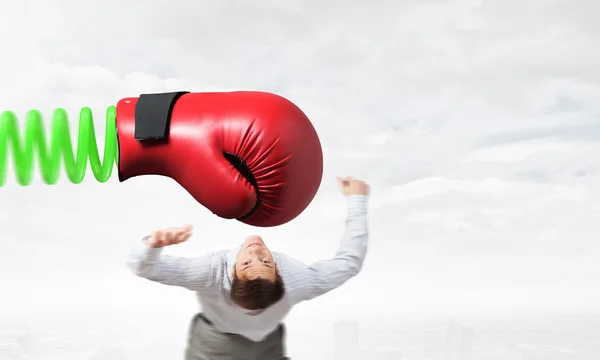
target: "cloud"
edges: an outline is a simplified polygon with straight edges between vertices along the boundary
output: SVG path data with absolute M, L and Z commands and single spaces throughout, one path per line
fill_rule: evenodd
M 253 89 L 277 92 L 298 104 L 313 121 L 325 149 L 325 173 L 321 192 L 306 212 L 285 227 L 253 230 L 233 221 L 219 219 L 195 203 L 180 186 L 166 178 L 150 177 L 97 184 L 89 176 L 81 185 L 70 185 L 63 175 L 56 186 L 43 186 L 38 178 L 29 188 L 15 186 L 12 172 L 0 196 L 0 262 L 0 269 L 12 277 L 0 283 L 12 292 L 10 306 L 32 306 L 21 301 L 36 287 L 67 289 L 69 282 L 99 281 L 108 272 L 111 284 L 125 292 L 133 283 L 122 264 L 131 242 L 154 228 L 191 222 L 196 224 L 196 240 L 171 251 L 186 255 L 232 247 L 250 232 L 259 232 L 278 249 L 309 262 L 334 253 L 343 229 L 344 204 L 332 176 L 345 173 L 369 180 L 373 189 L 371 214 L 372 244 L 365 272 L 353 284 L 322 301 L 344 301 L 343 294 L 360 293 L 373 282 L 383 285 L 398 276 L 413 303 L 430 309 L 445 306 L 435 299 L 446 297 L 453 285 L 479 304 L 494 300 L 493 289 L 508 294 L 510 306 L 518 307 L 524 292 L 557 308 L 574 305 L 576 300 L 536 294 L 583 293 L 592 305 L 600 303 L 600 295 L 588 288 L 598 270 L 599 199 L 598 121 L 600 92 L 598 32 L 594 2 L 587 1 L 574 8 L 569 2 L 461 1 L 348 2 L 294 1 L 216 2 L 183 0 L 169 6 L 159 2 L 107 1 L 102 2 L 34 1 L 0 3 L 0 13 L 10 15 L 0 23 L 0 37 L 5 51 L 0 68 L 2 109 L 15 110 L 21 116 L 30 108 L 42 109 L 47 122 L 54 107 L 67 108 L 76 134 L 78 109 L 89 105 L 94 111 L 97 132 L 102 138 L 104 110 L 124 96 L 171 90 L 214 91 Z M 460 306 L 459 296 L 449 308 Z M 66 299 L 63 307 L 76 301 Z

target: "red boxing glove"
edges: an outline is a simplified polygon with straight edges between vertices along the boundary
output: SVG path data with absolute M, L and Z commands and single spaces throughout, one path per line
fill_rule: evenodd
M 281 225 L 295 218 L 307 207 L 314 197 L 321 183 L 323 168 L 323 158 L 321 144 L 313 126 L 305 114 L 295 105 L 285 98 L 269 93 L 249 91 L 222 93 L 175 93 L 142 95 L 138 98 L 125 98 L 118 102 L 116 113 L 119 153 L 118 169 L 120 182 L 135 176 L 151 174 L 167 176 L 177 181 L 201 204 L 218 216 L 229 219 L 234 218 L 251 225 L 264 227 Z

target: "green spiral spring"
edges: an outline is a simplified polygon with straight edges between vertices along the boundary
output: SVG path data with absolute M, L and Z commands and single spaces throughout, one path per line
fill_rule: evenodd
M 3 112 L 0 116 L 0 187 L 5 184 L 9 149 L 12 150 L 14 168 L 18 183 L 24 187 L 32 182 L 35 154 L 37 150 L 42 181 L 51 186 L 58 181 L 62 159 L 69 179 L 72 183 L 79 184 L 83 179 L 87 170 L 88 157 L 93 174 L 97 181 L 103 183 L 109 180 L 114 166 L 118 160 L 118 146 L 116 128 L 116 110 L 115 106 L 110 106 L 106 113 L 106 128 L 103 158 L 101 162 L 95 134 L 92 112 L 88 107 L 83 108 L 80 113 L 76 157 L 72 144 L 68 117 L 65 109 L 58 109 L 53 112 L 51 126 L 49 147 L 47 142 L 43 120 L 41 113 L 36 110 L 29 111 L 25 118 L 23 138 L 20 136 L 18 119 L 13 112 Z

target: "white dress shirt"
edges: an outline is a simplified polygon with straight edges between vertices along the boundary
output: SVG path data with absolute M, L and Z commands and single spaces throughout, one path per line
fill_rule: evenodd
M 199 257 L 189 258 L 166 255 L 161 255 L 162 248 L 151 248 L 138 240 L 127 262 L 128 267 L 138 276 L 164 284 L 184 287 L 195 292 L 203 312 L 216 328 L 223 332 L 239 334 L 253 341 L 261 341 L 277 328 L 294 305 L 324 294 L 338 287 L 359 273 L 366 255 L 368 242 L 367 209 L 368 196 L 351 195 L 346 197 L 348 206 L 345 229 L 339 249 L 333 257 L 307 265 L 284 254 L 273 252 L 274 261 L 280 271 L 285 287 L 285 294 L 282 300 L 259 313 L 254 315 L 230 301 L 231 275 L 238 249 L 209 253 Z

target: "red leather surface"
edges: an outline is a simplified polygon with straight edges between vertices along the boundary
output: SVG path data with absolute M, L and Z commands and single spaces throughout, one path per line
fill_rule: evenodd
M 323 168 L 323 158 L 321 145 L 315 129 L 307 117 L 295 104 L 284 98 L 271 93 L 248 91 L 221 93 L 189 93 L 182 96 L 174 106 L 170 124 L 170 135 L 166 142 L 137 142 L 134 138 L 136 98 L 124 98 L 117 105 L 117 126 L 119 145 L 119 176 L 122 181 L 135 176 L 151 174 L 168 176 L 178 182 L 201 204 L 218 216 L 225 218 L 240 218 L 252 210 L 258 198 L 255 189 L 225 157 L 224 152 L 235 154 L 245 162 L 256 179 L 260 195 L 260 205 L 250 216 L 239 221 L 256 226 L 275 226 L 286 223 L 300 214 L 312 201 L 321 183 Z

